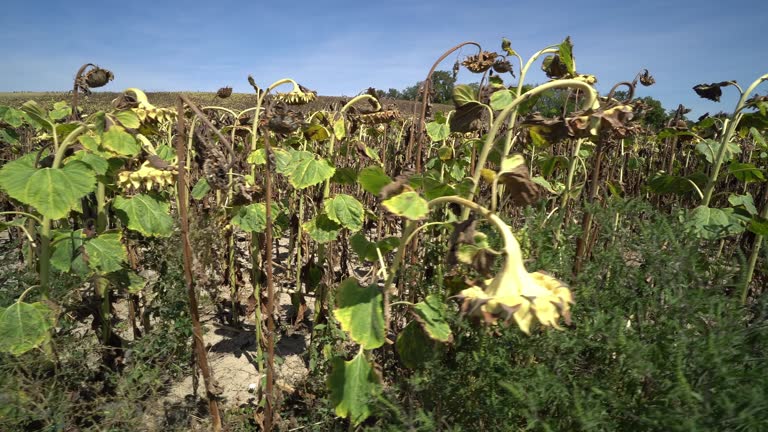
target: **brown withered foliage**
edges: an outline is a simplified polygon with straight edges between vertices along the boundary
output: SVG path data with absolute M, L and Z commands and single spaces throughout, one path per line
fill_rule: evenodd
M 232 94 L 232 88 L 228 86 L 220 88 L 216 93 L 216 97 L 223 99 L 229 98 Z
M 514 77 L 512 65 L 506 58 L 499 58 L 493 63 L 492 67 L 495 72 L 499 74 L 508 73 L 512 73 Z
M 465 133 L 479 130 L 484 125 L 483 116 L 487 110 L 480 104 L 475 102 L 471 102 L 459 107 L 457 107 L 454 113 L 450 118 L 449 123 L 451 132 L 456 132 Z
M 639 76 L 639 82 L 644 86 L 650 86 L 654 84 L 655 84 L 655 78 L 649 73 L 648 69 L 644 69 L 644 70 Z
M 399 194 L 403 192 L 412 189 L 408 183 L 411 172 L 406 172 L 396 177 L 394 181 L 383 187 L 380 192 L 379 195 L 382 200 L 385 200 L 391 197 Z
M 591 136 L 593 126 L 597 125 L 600 134 L 612 133 L 619 137 L 625 137 L 637 131 L 637 126 L 630 122 L 634 117 L 634 108 L 629 105 L 617 105 L 610 108 L 604 108 L 575 112 L 566 117 L 550 118 L 543 118 L 540 113 L 530 114 L 521 120 L 521 124 L 529 127 L 550 142 L 555 142 L 568 137 L 583 138 Z
M 449 251 L 446 260 L 447 265 L 451 267 L 456 266 L 459 262 L 457 254 L 459 250 L 460 245 L 474 245 L 475 242 L 477 222 L 472 215 L 467 220 L 460 222 L 454 224 L 454 228 L 449 241 Z M 493 257 L 485 249 L 478 250 L 473 259 L 472 266 L 477 272 L 485 276 L 490 275 L 493 264 Z
M 499 184 L 505 185 L 505 195 L 509 196 L 512 203 L 518 206 L 523 206 L 531 204 L 541 198 L 543 190 L 539 184 L 533 182 L 530 178 L 529 171 L 525 164 L 520 164 L 511 170 L 500 174 L 499 177 Z
M 467 56 L 462 63 L 469 71 L 476 73 L 482 73 L 491 68 L 494 64 L 496 59 L 499 56 L 496 52 L 482 51 L 479 54 Z
M 556 54 L 552 56 L 547 56 L 543 61 L 542 65 L 542 69 L 545 73 L 548 78 L 553 79 L 559 79 L 567 77 L 569 73 L 567 66 L 562 61 L 559 55 Z
M 271 113 L 268 114 L 267 125 L 268 129 L 280 136 L 284 136 L 296 131 L 301 127 L 304 122 L 304 118 L 299 112 L 289 109 L 285 103 L 279 102 L 271 109 Z
M 704 84 L 699 84 L 693 87 L 693 89 L 696 93 L 700 97 L 714 101 L 719 102 L 722 95 L 722 87 L 736 84 L 736 81 L 723 81 L 718 83 Z
M 90 64 L 83 67 L 84 68 L 90 66 L 92 67 L 88 71 L 77 76 L 75 82 L 77 90 L 87 95 L 91 94 L 91 88 L 97 88 L 105 86 L 106 84 L 114 79 L 114 74 L 109 70 Z

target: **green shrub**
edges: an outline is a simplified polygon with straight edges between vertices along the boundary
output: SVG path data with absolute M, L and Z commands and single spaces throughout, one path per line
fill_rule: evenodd
M 545 268 L 570 283 L 576 297 L 572 326 L 563 331 L 536 331 L 528 337 L 514 327 L 484 329 L 456 317 L 455 343 L 441 356 L 414 373 L 408 383 L 400 388 L 400 398 L 424 408 L 442 429 L 450 425 L 461 430 L 616 431 L 620 430 L 667 431 L 711 430 L 768 431 L 768 378 L 763 369 L 768 348 L 768 330 L 764 312 L 753 313 L 748 324 L 748 314 L 728 292 L 739 277 L 727 263 L 714 258 L 717 244 L 703 244 L 684 235 L 682 227 L 671 218 L 656 212 L 644 203 L 622 202 L 595 214 L 600 230 L 592 259 L 576 280 L 568 281 L 573 251 L 552 247 L 551 229 L 540 229 L 541 217 L 531 221 L 528 232 L 534 263 L 529 263 L 529 269 Z M 623 217 L 614 232 L 614 211 L 619 211 Z

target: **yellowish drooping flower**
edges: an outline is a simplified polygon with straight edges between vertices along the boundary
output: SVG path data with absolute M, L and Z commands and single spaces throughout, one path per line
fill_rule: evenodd
M 498 220 L 494 224 L 500 229 L 505 240 L 505 262 L 500 272 L 492 279 L 486 280 L 484 287 L 476 286 L 461 291 L 460 296 L 464 301 L 462 310 L 469 315 L 483 318 L 486 322 L 494 323 L 501 319 L 506 323 L 513 319 L 522 331 L 528 334 L 534 317 L 543 325 L 561 329 L 558 323 L 561 316 L 567 324 L 570 324 L 570 305 L 574 303 L 571 291 L 560 280 L 541 272 L 528 273 L 523 263 L 521 249 L 510 228 L 494 215 L 490 217 Z
M 176 174 L 174 170 L 162 170 L 151 166 L 149 161 L 145 161 L 137 171 L 123 171 L 118 174 L 118 184 L 125 189 L 138 189 L 143 185 L 147 190 L 152 189 L 155 184 L 161 188 L 174 183 Z
M 306 88 L 300 85 L 293 87 L 292 91 L 285 93 L 276 93 L 275 98 L 279 101 L 283 102 L 289 105 L 301 105 L 309 103 L 313 101 L 317 98 L 317 93 Z
M 112 101 L 113 105 L 119 109 L 131 109 L 137 116 L 142 123 L 149 120 L 165 124 L 175 121 L 176 115 L 175 109 L 158 107 L 150 103 L 147 96 L 142 90 L 135 88 L 129 88 L 122 93 L 119 97 Z

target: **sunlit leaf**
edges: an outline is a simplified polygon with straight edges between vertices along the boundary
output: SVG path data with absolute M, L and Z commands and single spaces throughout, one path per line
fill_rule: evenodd
M 383 201 L 382 205 L 389 211 L 394 214 L 400 216 L 413 220 L 420 220 L 427 216 L 429 210 L 427 201 L 416 192 L 412 191 L 408 191 L 395 196 L 387 200 Z
M 426 297 L 423 301 L 418 303 L 413 307 L 413 311 L 417 320 L 429 336 L 431 338 L 441 342 L 449 342 L 453 339 L 451 330 L 446 319 L 447 311 L 446 305 L 438 296 L 431 294 Z
M 109 168 L 109 162 L 104 158 L 98 155 L 91 152 L 81 150 L 76 152 L 71 158 L 70 160 L 78 160 L 90 167 L 92 171 L 98 175 L 105 175 Z
M 211 189 L 211 187 L 206 178 L 201 177 L 195 185 L 191 191 L 191 195 L 193 199 L 199 200 L 206 196 Z
M 448 124 L 444 123 L 439 123 L 435 121 L 427 123 L 426 128 L 427 133 L 430 138 L 433 142 L 439 142 L 445 140 L 450 134 L 450 128 Z
M 493 93 L 490 99 L 490 105 L 493 110 L 502 110 L 509 106 L 516 98 L 515 94 L 511 90 L 505 89 Z
M 333 167 L 324 159 L 318 160 L 315 154 L 307 151 L 296 151 L 291 153 L 291 158 L 285 167 L 283 171 L 288 177 L 291 184 L 298 189 L 302 189 L 322 182 L 332 177 L 335 172 L 335 168 Z
M 728 200 L 731 205 L 735 207 L 742 206 L 749 214 L 753 216 L 759 212 L 755 206 L 754 199 L 750 193 L 746 193 L 745 195 L 737 195 L 733 194 L 729 195 Z
M 319 243 L 327 243 L 336 239 L 342 227 L 337 223 L 324 214 L 320 214 L 314 218 L 302 224 L 303 230 L 308 233 L 313 240 Z
M 262 165 L 266 163 L 266 152 L 264 148 L 258 149 L 251 152 L 247 158 L 247 162 L 256 165 Z
M 158 199 L 150 195 L 142 194 L 129 198 L 124 198 L 121 196 L 116 196 L 112 207 L 116 210 L 117 214 L 129 229 L 139 232 L 146 236 L 167 237 L 171 235 L 173 224 L 173 219 L 170 215 L 170 203 Z
M 6 308 L 0 308 L 0 352 L 5 352 L 15 355 L 20 355 L 38 346 L 46 340 L 49 332 L 53 325 L 52 319 L 53 313 L 44 303 L 31 303 L 17 302 Z
M 362 204 L 357 199 L 350 195 L 340 194 L 331 199 L 327 199 L 324 203 L 325 212 L 330 219 L 353 231 L 357 231 L 362 228 L 364 216 L 364 209 Z
M 57 102 L 53 104 L 53 109 L 49 111 L 48 115 L 51 120 L 56 121 L 63 119 L 70 115 L 72 112 L 71 108 L 68 106 L 66 102 Z
M 755 127 L 751 127 L 749 130 L 750 134 L 758 147 L 764 149 L 768 148 L 768 146 L 766 143 L 765 139 L 762 135 Z
M 87 165 L 79 161 L 68 162 L 63 168 L 56 169 L 50 168 L 35 169 L 33 166 L 35 154 L 31 154 L 6 164 L 0 170 L 0 187 L 4 190 L 13 198 L 23 203 L 31 205 L 43 215 L 55 220 L 67 215 L 70 211 L 80 208 L 80 199 L 95 189 L 96 179 L 94 174 Z
M 380 288 L 374 284 L 367 287 L 361 287 L 355 278 L 347 278 L 338 287 L 336 293 L 337 306 L 334 310 L 334 315 L 339 322 L 343 330 L 347 332 L 354 341 L 366 349 L 374 349 L 383 345 L 385 341 L 383 294 Z
M 241 207 L 238 210 L 231 220 L 232 224 L 247 232 L 255 232 L 257 233 L 264 232 L 266 228 L 266 204 L 262 203 L 255 203 Z M 271 216 L 273 220 L 276 219 L 279 212 L 279 207 L 273 203 Z
M 18 128 L 22 125 L 24 121 L 23 112 L 19 110 L 12 107 L 6 106 L 0 106 L 0 121 L 4 122 L 10 126 L 14 128 Z
M 393 182 L 392 179 L 384 172 L 383 168 L 377 166 L 365 167 L 360 172 L 357 181 L 365 191 L 378 196 L 383 187 Z
M 337 416 L 344 418 L 349 418 L 352 424 L 356 425 L 362 422 L 370 416 L 372 407 L 377 394 L 381 393 L 381 379 L 365 357 L 361 350 L 351 361 L 345 361 L 341 358 L 335 358 L 332 363 L 332 368 L 328 378 L 328 385 L 331 403 Z
M 687 224 L 692 233 L 703 239 L 711 240 L 718 239 L 725 236 L 742 232 L 744 228 L 733 215 L 733 209 L 723 209 L 711 208 L 704 206 L 698 206 L 689 213 Z
M 89 239 L 85 244 L 85 251 L 87 255 L 89 267 L 101 274 L 105 274 L 121 270 L 123 263 L 127 261 L 127 252 L 125 246 L 121 243 L 122 232 L 110 232 L 101 234 L 96 237 Z
M 333 122 L 333 128 L 334 134 L 337 140 L 339 140 L 343 139 L 346 135 L 346 127 L 345 122 L 343 117 L 340 118 Z
M 115 113 L 114 116 L 115 118 L 123 127 L 131 129 L 136 129 L 140 127 L 141 123 L 139 118 L 134 111 L 130 110 L 123 110 Z
M 135 156 L 141 152 L 141 146 L 134 137 L 122 128 L 117 126 L 113 126 L 106 132 L 102 135 L 101 144 L 104 148 L 124 156 Z

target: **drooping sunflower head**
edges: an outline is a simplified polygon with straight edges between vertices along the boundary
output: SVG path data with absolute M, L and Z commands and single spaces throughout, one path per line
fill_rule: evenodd
M 479 54 L 467 56 L 465 60 L 461 63 L 469 70 L 475 73 L 481 73 L 486 71 L 493 66 L 498 54 L 494 52 L 482 51 Z
M 463 300 L 462 312 L 467 315 L 477 317 L 490 324 L 494 324 L 501 320 L 505 325 L 514 320 L 522 331 L 529 335 L 534 316 L 544 326 L 561 329 L 558 322 L 561 317 L 570 325 L 570 306 L 573 302 L 573 295 L 563 282 L 543 272 L 527 272 L 523 262 L 523 255 L 519 243 L 508 226 L 502 225 L 502 234 L 505 239 L 505 258 L 503 266 L 493 278 L 478 282 L 460 292 L 458 297 Z
M 301 85 L 296 84 L 290 92 L 284 93 L 276 93 L 274 98 L 289 105 L 301 105 L 309 103 L 317 99 L 317 91 L 312 91 Z
M 223 99 L 229 98 L 232 94 L 232 87 L 227 86 L 219 89 L 218 90 L 216 94 L 217 97 Z
M 532 272 L 518 279 L 503 273 L 488 281 L 484 288 L 475 285 L 460 292 L 459 298 L 463 299 L 462 312 L 470 316 L 480 317 L 487 323 L 493 324 L 500 321 L 507 324 L 514 320 L 520 329 L 526 334 L 530 334 L 530 328 L 534 317 L 544 326 L 562 329 L 557 322 L 561 316 L 567 325 L 571 323 L 570 305 L 574 303 L 573 296 L 570 290 L 561 282 L 553 277 L 541 272 Z
M 175 182 L 176 172 L 172 167 L 168 169 L 160 169 L 152 166 L 152 161 L 148 160 L 142 164 L 140 168 L 134 171 L 123 171 L 118 174 L 118 185 L 123 188 L 129 190 L 139 190 L 142 186 L 147 190 L 151 190 L 156 185 L 160 188 L 173 184 Z

